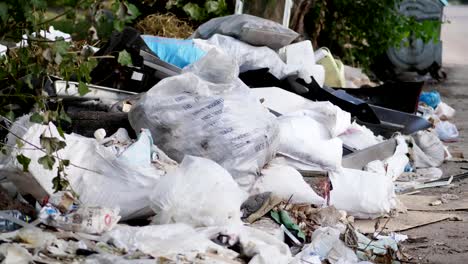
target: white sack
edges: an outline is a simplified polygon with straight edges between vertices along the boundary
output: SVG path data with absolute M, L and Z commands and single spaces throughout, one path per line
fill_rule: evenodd
M 397 145 L 396 150 L 392 156 L 388 158 L 383 161 L 379 160 L 375 160 L 367 164 L 364 169 L 366 171 L 383 175 L 395 181 L 398 177 L 404 173 L 405 169 L 409 162 L 408 153 L 409 151 L 408 146 L 405 141 L 404 137 L 400 136 L 396 136 Z
M 204 226 L 223 225 L 240 222 L 241 213 L 240 208 L 243 201 L 247 198 L 247 194 L 241 190 L 228 172 L 218 164 L 210 160 L 202 158 L 190 156 L 186 156 L 180 165 L 180 167 L 172 173 L 162 178 L 156 186 L 151 197 L 152 207 L 156 214 L 153 221 L 158 224 L 181 223 L 185 223 L 195 227 Z
M 344 142 L 342 143 L 357 150 L 361 150 L 370 147 L 379 143 L 384 140 L 380 137 L 376 137 L 372 131 L 364 126 L 359 125 L 355 121 L 348 127 L 349 128 L 338 136 Z
M 414 168 L 423 168 L 438 167 L 444 162 L 445 158 L 445 149 L 443 144 L 435 133 L 428 131 L 420 131 L 410 137 L 410 141 L 413 145 L 410 151 L 410 159 L 412 160 Z
M 365 171 L 343 168 L 342 172 L 330 172 L 330 178 L 333 188 L 330 194 L 330 204 L 335 206 L 339 210 L 343 210 L 353 216 L 364 219 L 377 217 L 390 212 L 396 205 L 396 196 L 394 190 L 392 179 L 383 174 L 372 173 Z
M 296 170 L 288 166 L 276 164 L 269 164 L 261 171 L 261 175 L 257 180 L 252 189 L 252 194 L 258 194 L 266 192 L 270 192 L 274 195 L 287 201 L 291 198 L 290 202 L 294 204 L 297 203 L 304 203 L 308 204 L 321 205 L 324 203 L 324 199 L 315 193 L 313 189 L 305 182 L 301 174 Z
M 252 184 L 261 168 L 275 156 L 278 143 L 278 135 L 279 131 L 276 119 L 254 96 L 250 94 L 250 89 L 238 79 L 238 69 L 236 63 L 228 57 L 213 50 L 200 60 L 184 69 L 184 74 L 164 79 L 147 92 L 132 108 L 129 114 L 129 119 L 132 127 L 137 131 L 142 128 L 149 128 L 152 134 L 156 136 L 155 141 L 169 156 L 179 161 L 183 159 L 185 154 L 209 158 L 215 161 L 228 170 L 238 183 L 247 188 Z
M 58 151 L 58 156 L 62 159 L 70 160 L 71 165 L 66 168 L 67 177 L 74 191 L 79 195 L 80 201 L 89 206 L 100 206 L 110 208 L 120 208 L 120 215 L 125 219 L 151 215 L 150 203 L 148 199 L 153 187 L 158 181 L 161 175 L 165 174 L 177 165 L 174 161 L 160 158 L 168 156 L 154 146 L 150 132 L 144 129 L 135 143 L 129 142 L 118 151 L 113 143 L 108 147 L 101 145 L 95 138 L 88 138 L 75 134 L 65 134 L 65 140 L 60 136 L 55 126 L 51 123 L 47 125 L 34 124 L 29 122 L 29 116 L 26 116 L 15 122 L 11 130 L 27 141 L 40 147 L 40 135 L 44 135 L 66 141 L 66 147 Z M 25 177 L 30 173 L 50 196 L 53 192 L 52 180 L 57 174 L 58 161 L 54 165 L 53 171 L 45 169 L 37 160 L 45 154 L 41 151 L 33 148 L 27 144 L 18 149 L 16 143 L 16 138 L 10 134 L 7 141 L 14 147 L 2 169 L 7 175 L 12 171 L 16 173 L 15 177 Z M 31 159 L 29 166 L 29 173 L 22 173 L 22 166 L 17 162 L 16 157 L 19 153 Z M 34 197 L 39 200 L 45 197 Z
M 342 143 L 340 139 L 335 137 L 339 134 L 343 132 L 350 123 L 350 115 L 328 102 L 319 102 L 315 103 L 310 103 L 309 107 L 305 110 L 300 111 L 284 115 L 278 118 L 280 129 L 280 145 L 277 153 L 309 166 L 314 166 L 321 169 L 336 170 L 341 167 L 342 153 Z

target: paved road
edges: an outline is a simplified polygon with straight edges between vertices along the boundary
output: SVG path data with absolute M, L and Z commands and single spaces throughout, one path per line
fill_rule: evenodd
M 456 109 L 457 113 L 454 122 L 460 131 L 460 142 L 449 144 L 449 149 L 454 152 L 463 152 L 468 159 L 468 6 L 450 6 L 445 9 L 445 16 L 450 22 L 443 25 L 442 30 L 443 52 L 443 67 L 449 78 L 443 83 L 428 88 L 438 90 L 442 96 L 442 100 Z M 421 263 L 461 263 L 468 263 L 468 211 L 455 212 L 464 221 L 446 221 L 411 230 L 403 233 L 413 236 L 427 238 L 427 242 L 419 243 L 410 243 L 406 245 L 407 251 L 412 255 L 417 257 L 416 262 Z M 444 193 L 456 194 L 461 197 L 468 197 L 468 179 L 455 183 L 455 186 L 448 188 L 435 188 L 422 191 L 422 195 L 436 195 Z M 467 163 L 447 163 L 442 167 L 446 175 L 453 175 L 462 172 L 461 166 L 468 167 Z
M 443 63 L 448 66 L 453 64 L 462 65 L 468 65 L 468 6 L 447 6 L 444 11 L 444 20 L 448 20 L 450 22 L 444 24 L 442 28 L 443 52 Z

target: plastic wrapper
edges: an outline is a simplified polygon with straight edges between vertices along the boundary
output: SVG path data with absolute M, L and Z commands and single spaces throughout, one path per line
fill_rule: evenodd
M 115 226 L 120 219 L 119 210 L 100 207 L 81 207 L 77 210 L 68 214 L 62 215 L 54 206 L 47 205 L 42 208 L 39 216 L 43 223 L 63 230 L 83 233 L 92 234 L 101 234 L 110 230 Z
M 178 67 L 183 68 L 188 65 L 198 60 L 207 53 L 195 46 L 193 40 L 185 40 L 168 38 L 153 36 L 145 35 L 141 36 L 150 49 L 162 60 Z
M 458 140 L 459 134 L 457 127 L 452 123 L 448 121 L 439 121 L 435 126 L 435 131 L 437 132 L 438 136 L 442 141 L 447 142 L 455 142 Z
M 281 59 L 277 53 L 268 47 L 258 47 L 247 44 L 232 37 L 216 34 L 206 40 L 199 40 L 195 39 L 194 42 L 202 49 L 207 51 L 211 48 L 210 45 L 214 46 L 233 58 L 239 66 L 240 72 L 245 72 L 251 70 L 256 70 L 264 68 L 268 68 L 270 73 L 280 80 L 290 75 L 297 74 L 303 69 L 303 65 L 288 65 L 284 62 Z

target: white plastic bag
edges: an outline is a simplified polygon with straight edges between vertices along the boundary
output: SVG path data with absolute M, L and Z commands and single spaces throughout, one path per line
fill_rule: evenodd
M 440 120 L 448 120 L 452 119 L 455 115 L 456 111 L 452 107 L 447 104 L 443 102 L 440 102 L 436 108 L 434 113 L 438 116 Z
M 287 264 L 291 259 L 291 253 L 289 247 L 283 242 L 271 235 L 261 230 L 249 226 L 237 225 L 232 226 L 226 226 L 203 228 L 199 229 L 199 232 L 210 238 L 216 237 L 221 234 L 229 237 L 232 245 L 238 243 L 241 249 L 240 250 L 244 255 L 250 258 L 249 264 Z
M 248 87 L 238 79 L 238 69 L 236 63 L 227 56 L 213 50 L 200 60 L 184 69 L 184 74 L 164 79 L 147 92 L 132 108 L 129 114 L 129 120 L 136 132 L 142 128 L 149 128 L 152 134 L 157 137 L 154 142 L 171 157 L 179 161 L 187 154 L 212 159 L 228 170 L 231 174 L 242 187 L 250 187 L 261 168 L 275 156 L 278 143 L 278 127 L 275 117 L 252 96 Z
M 396 196 L 394 190 L 392 179 L 383 174 L 379 174 L 365 171 L 343 168 L 341 172 L 333 172 L 329 173 L 333 188 L 330 194 L 330 204 L 335 206 L 339 210 L 344 210 L 349 214 L 362 219 L 374 218 L 390 212 L 396 205 Z
M 329 263 L 358 263 L 358 258 L 352 249 L 347 247 L 340 238 L 340 230 L 330 227 L 320 227 L 312 233 L 312 242 L 304 247 L 304 248 L 294 259 L 290 264 L 317 263 L 322 263 L 321 260 L 328 260 Z M 307 262 L 309 258 L 314 262 Z
M 242 72 L 264 68 L 269 68 L 269 72 L 277 78 L 282 79 L 290 75 L 298 73 L 302 69 L 302 65 L 288 65 L 284 63 L 276 52 L 267 47 L 256 47 L 243 42 L 231 37 L 217 34 L 216 34 L 207 40 L 199 40 L 195 39 L 194 42 L 200 49 L 203 49 L 208 52 L 207 48 L 210 48 L 208 44 L 215 46 L 229 56 L 236 60 L 239 67 L 240 72 Z
M 440 121 L 435 125 L 435 129 L 440 139 L 445 142 L 454 142 L 458 140 L 459 134 L 457 127 L 452 123 L 448 121 Z
M 242 203 L 247 197 L 246 193 L 240 189 L 229 173 L 223 168 L 211 160 L 190 156 L 186 156 L 176 171 L 162 178 L 155 188 L 151 197 L 152 207 L 156 214 L 153 221 L 158 224 L 181 223 L 189 224 L 195 227 L 204 226 L 223 225 L 233 223 L 239 223 L 241 214 L 240 207 Z
M 262 175 L 257 180 L 252 189 L 252 194 L 257 194 L 265 192 L 270 192 L 274 195 L 292 203 L 304 203 L 317 205 L 321 205 L 324 203 L 324 199 L 316 194 L 312 188 L 305 182 L 301 174 L 296 170 L 288 166 L 276 164 L 269 164 L 261 171 Z
M 66 147 L 58 151 L 58 155 L 61 159 L 70 160 L 71 165 L 66 168 L 67 177 L 73 189 L 79 196 L 81 203 L 91 206 L 100 206 L 110 208 L 120 208 L 120 215 L 125 219 L 151 215 L 152 211 L 149 207 L 148 197 L 160 176 L 173 169 L 177 164 L 171 160 L 161 151 L 154 146 L 150 132 L 144 129 L 135 143 L 117 144 L 102 145 L 95 138 L 88 138 L 74 134 L 65 134 L 65 140 L 60 136 L 55 126 L 51 123 L 47 125 L 34 124 L 29 122 L 29 116 L 25 116 L 15 123 L 11 129 L 15 133 L 34 145 L 40 146 L 40 138 L 42 134 L 48 137 L 53 137 L 66 141 Z M 45 169 L 37 160 L 45 154 L 42 152 L 26 144 L 21 149 L 17 146 L 15 137 L 10 134 L 7 141 L 14 147 L 4 161 L 3 167 L 0 171 L 11 176 L 11 172 L 17 174 L 10 178 L 13 182 L 17 180 L 26 179 L 28 175 L 32 175 L 40 187 L 48 194 L 52 194 L 53 190 L 52 180 L 57 174 L 58 161 L 51 170 Z M 16 157 L 19 153 L 31 159 L 28 173 L 22 172 L 22 166 L 17 162 Z M 46 197 L 35 197 L 38 201 Z M 28 193 L 27 189 L 21 191 Z
M 128 252 L 133 252 L 144 248 L 150 246 L 155 242 L 161 241 L 177 235 L 184 235 L 189 236 L 195 233 L 194 229 L 188 225 L 181 223 L 176 224 L 158 225 L 138 226 L 118 225 L 110 231 L 106 233 L 102 236 L 102 240 L 112 244 L 118 248 L 123 249 Z
M 138 250 L 155 258 L 163 258 L 176 263 L 182 258 L 188 262 L 195 262 L 198 256 L 214 251 L 221 257 L 227 255 L 229 260 L 235 258 L 238 254 L 228 249 L 214 243 L 207 235 L 202 232 L 197 232 L 190 226 L 183 224 L 170 224 L 166 225 L 152 225 L 139 227 L 135 226 L 129 226 L 119 225 L 113 230 L 103 235 L 102 240 L 128 252 L 133 252 Z

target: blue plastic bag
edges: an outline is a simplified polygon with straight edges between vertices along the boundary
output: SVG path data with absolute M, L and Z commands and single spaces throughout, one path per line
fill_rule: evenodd
M 148 46 L 160 59 L 164 61 L 180 68 L 184 68 L 185 66 L 189 65 L 203 57 L 207 53 L 200 49 L 195 46 L 193 40 L 188 40 L 168 38 L 146 35 L 142 35 L 143 39 Z
M 440 94 L 436 91 L 433 91 L 429 92 L 422 92 L 419 98 L 419 101 L 424 103 L 429 106 L 435 109 L 441 101 Z

